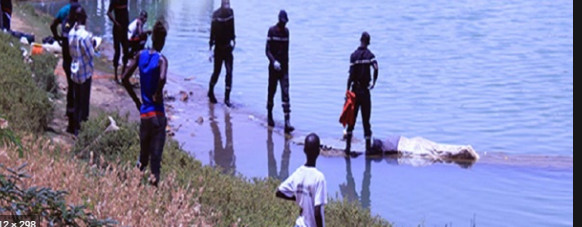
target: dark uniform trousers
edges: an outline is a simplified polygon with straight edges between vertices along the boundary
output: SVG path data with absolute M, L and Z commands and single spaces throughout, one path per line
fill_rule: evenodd
M 214 51 L 214 70 L 210 82 L 210 87 L 213 88 L 216 84 L 218 80 L 222 68 L 222 64 L 224 63 L 226 72 L 225 80 L 226 92 L 228 94 L 232 88 L 232 83 L 233 61 L 233 57 L 232 50 L 233 52 L 232 46 L 228 45 L 224 47 L 217 46 Z
M 361 108 L 362 115 L 362 121 L 364 129 L 364 134 L 367 139 L 371 138 L 372 134 L 370 122 L 371 110 L 371 101 L 370 90 L 367 88 L 360 88 L 355 85 L 351 90 L 356 94 L 356 98 L 354 118 L 357 120 L 358 113 Z M 349 125 L 347 131 L 348 135 L 352 135 L 355 125 L 355 120 L 353 125 Z
M 286 115 L 291 112 L 290 108 L 289 87 L 289 77 L 288 68 L 289 70 L 288 64 L 281 63 L 281 70 L 279 71 L 275 70 L 272 64 L 269 67 L 269 76 L 268 93 L 267 110 L 272 111 L 274 104 L 274 96 L 277 90 L 277 83 L 279 83 L 281 88 L 281 97 L 283 110 Z

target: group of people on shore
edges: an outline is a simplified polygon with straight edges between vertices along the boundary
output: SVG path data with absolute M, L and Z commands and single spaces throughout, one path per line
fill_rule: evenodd
M 114 25 L 112 31 L 115 51 L 113 62 L 116 83 L 121 81 L 140 113 L 140 153 L 137 166 L 143 171 L 149 164 L 153 177 L 149 183 L 157 185 L 160 178 L 161 159 L 166 138 L 166 128 L 167 122 L 163 100 L 163 91 L 167 76 L 168 60 L 161 52 L 164 46 L 167 33 L 166 25 L 158 19 L 151 31 L 143 30 L 144 25 L 147 20 L 147 13 L 143 10 L 134 22 L 129 23 L 127 0 L 111 0 L 107 14 Z M 71 0 L 56 15 L 51 27 L 54 38 L 62 45 L 63 66 L 68 82 L 66 114 L 70 121 L 66 131 L 77 136 L 80 129 L 80 124 L 88 119 L 91 82 L 94 65 L 94 50 L 92 42 L 92 34 L 86 29 L 87 15 L 78 0 Z M 302 212 L 296 223 L 297 226 L 324 226 L 323 207 L 327 202 L 327 197 L 325 176 L 314 167 L 320 150 L 319 136 L 312 133 L 306 137 L 305 150 L 307 162 L 284 181 L 278 188 L 276 196 L 285 199 L 293 200 L 302 208 Z M 268 125 L 272 128 L 275 124 L 272 113 L 278 83 L 281 87 L 282 106 L 285 116 L 285 133 L 291 133 L 295 129 L 290 122 L 289 75 L 289 31 L 286 25 L 289 20 L 286 11 L 280 10 L 277 25 L 269 27 L 265 51 L 269 64 L 268 97 L 267 101 Z M 212 52 L 213 46 L 214 68 L 210 81 L 207 95 L 211 103 L 217 103 L 214 91 L 223 63 L 226 69 L 224 104 L 231 108 L 230 95 L 232 88 L 233 51 L 235 47 L 234 13 L 230 6 L 229 0 L 222 0 L 221 7 L 213 13 L 212 18 L 209 47 Z M 362 108 L 367 146 L 371 137 L 369 119 L 371 105 L 369 91 L 373 88 L 378 76 L 378 66 L 373 54 L 366 48 L 370 43 L 370 35 L 364 31 L 361 40 L 361 45 L 352 55 L 347 89 L 357 93 L 355 114 Z M 129 79 L 138 67 L 140 74 L 141 100 L 137 95 Z M 144 50 L 146 38 L 151 33 L 152 47 Z M 374 68 L 373 84 L 369 86 L 371 80 L 370 67 Z M 120 57 L 123 64 L 122 71 L 118 73 Z M 348 136 L 354 128 L 353 123 L 348 129 Z M 347 144 L 348 153 L 350 140 Z M 56 30 L 61 25 L 61 31 Z
M 143 30 L 148 17 L 147 11 L 141 11 L 138 17 L 130 24 L 128 8 L 128 0 L 111 0 L 107 14 L 114 26 L 112 31 L 115 52 L 113 57 L 114 77 L 115 81 L 123 85 L 140 113 L 140 153 L 137 167 L 143 172 L 149 164 L 152 177 L 150 183 L 155 186 L 159 183 L 162 157 L 166 136 L 167 121 L 163 97 L 163 91 L 166 83 L 169 60 L 161 53 L 166 43 L 167 27 L 163 20 L 156 20 L 152 30 Z M 416 153 L 419 147 L 428 155 L 444 150 L 450 150 L 449 155 L 459 154 L 462 149 L 458 147 L 439 147 L 430 141 L 413 139 L 397 136 L 384 141 L 372 140 L 372 132 L 370 123 L 371 109 L 371 90 L 375 87 L 378 77 L 378 63 L 374 55 L 368 48 L 371 42 L 370 33 L 362 32 L 360 39 L 360 45 L 351 55 L 346 91 L 346 103 L 340 120 L 347 128 L 344 153 L 348 157 L 358 155 L 350 150 L 356 119 L 360 111 L 364 130 L 366 155 L 405 152 Z M 80 123 L 88 119 L 91 82 L 94 65 L 94 52 L 91 33 L 86 29 L 87 15 L 78 0 L 72 0 L 57 13 L 51 27 L 54 38 L 62 45 L 63 66 L 68 82 L 66 114 L 69 119 L 67 132 L 77 135 L 80 129 Z M 304 149 L 306 163 L 285 179 L 277 189 L 276 196 L 283 199 L 292 200 L 302 209 L 295 226 L 325 226 L 323 209 L 327 201 L 327 190 L 325 176 L 316 167 L 316 162 L 320 152 L 321 144 L 319 137 L 312 132 L 305 138 Z M 286 10 L 280 10 L 276 24 L 268 29 L 265 51 L 268 62 L 267 122 L 269 127 L 275 127 L 275 122 L 273 117 L 274 97 L 279 85 L 281 90 L 281 98 L 285 121 L 284 126 L 285 133 L 292 133 L 295 129 L 290 122 L 291 107 L 289 93 L 289 30 L 286 26 L 289 20 Z M 211 105 L 218 103 L 214 92 L 223 64 L 226 68 L 224 102 L 227 107 L 232 107 L 230 96 L 233 86 L 233 51 L 236 45 L 234 14 L 229 0 L 222 0 L 220 8 L 213 12 L 210 32 L 209 49 L 214 60 L 214 68 L 210 80 L 207 96 Z M 138 68 L 140 77 L 141 98 L 139 98 L 129 80 Z M 470 158 L 479 158 L 469 146 L 463 154 L 469 154 Z M 152 47 L 144 48 L 148 35 L 151 35 Z M 120 57 L 123 65 L 120 74 L 118 70 Z M 60 34 L 56 29 L 61 24 Z

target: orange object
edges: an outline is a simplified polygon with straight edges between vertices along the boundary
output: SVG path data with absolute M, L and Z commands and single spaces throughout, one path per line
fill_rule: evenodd
M 31 49 L 31 54 L 34 55 L 39 55 L 43 53 L 43 48 L 42 44 L 37 43 L 33 43 L 31 47 L 32 51 Z
M 343 110 L 340 116 L 339 122 L 344 126 L 342 127 L 346 127 L 346 125 L 354 125 L 355 123 L 355 108 L 356 96 L 354 92 L 348 91 L 346 93 L 346 98 L 347 98 L 344 105 Z

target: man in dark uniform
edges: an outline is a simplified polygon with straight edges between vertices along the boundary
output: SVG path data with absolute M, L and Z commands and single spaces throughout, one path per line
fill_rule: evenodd
M 233 11 L 230 7 L 229 0 L 222 0 L 221 7 L 214 12 L 212 18 L 209 46 L 210 51 L 214 45 L 215 46 L 214 53 L 214 70 L 210 80 L 209 87 L 208 96 L 211 103 L 216 103 L 217 101 L 214 92 L 214 86 L 216 85 L 222 66 L 223 61 L 226 69 L 224 104 L 231 108 L 230 98 L 230 94 L 232 87 L 233 56 L 232 53 L 236 43 L 235 39 L 234 18 Z
M 67 132 L 74 133 L 74 124 L 73 114 L 75 110 L 74 105 L 74 95 L 73 91 L 74 83 L 71 78 L 71 68 L 72 58 L 69 49 L 69 39 L 68 41 L 69 31 L 72 29 L 76 22 L 76 12 L 81 6 L 78 2 L 78 0 L 70 0 L 70 3 L 61 8 L 56 15 L 50 27 L 52 33 L 55 40 L 61 44 L 63 61 L 62 62 L 63 71 L 65 72 L 68 85 L 66 99 L 66 114 L 69 119 L 69 122 Z M 61 25 L 61 34 L 59 35 L 57 28 L 60 23 Z
M 289 83 L 289 30 L 285 27 L 288 20 L 286 11 L 282 10 L 279 13 L 279 22 L 274 26 L 269 28 L 266 46 L 266 54 L 269 60 L 269 73 L 268 96 L 267 104 L 268 114 L 268 125 L 272 127 L 275 125 L 272 114 L 274 103 L 273 99 L 277 89 L 277 83 L 280 83 L 281 88 L 282 104 L 283 110 L 285 114 L 285 132 L 288 133 L 292 132 L 294 128 L 290 123 L 290 114 Z
M 350 90 L 356 94 L 355 112 L 354 115 L 356 119 L 360 108 L 362 112 L 362 120 L 364 129 L 364 133 L 366 141 L 366 153 L 371 152 L 371 139 L 372 133 L 370 124 L 371 106 L 370 90 L 374 88 L 378 75 L 378 64 L 373 53 L 367 48 L 370 43 L 370 36 L 367 32 L 363 32 L 360 39 L 361 43 L 360 47 L 351 54 L 349 76 L 347 83 L 347 90 Z M 355 120 L 354 123 L 348 126 L 346 138 L 346 147 L 345 151 L 347 155 L 351 155 L 351 144 L 352 134 L 355 124 Z M 370 70 L 372 66 L 374 70 L 374 76 L 372 81 Z M 371 80 L 372 84 L 370 85 Z
M 4 29 L 8 31 L 12 30 L 11 29 L 11 16 L 13 8 L 12 4 L 12 0 L 1 0 L 0 3 L 0 12 L 2 13 L 1 18 L 2 21 L 0 21 L 0 31 Z
M 119 59 L 121 54 L 120 52 L 122 47 L 123 53 L 123 64 L 122 73 L 124 72 L 128 61 L 129 53 L 128 38 L 129 14 L 127 4 L 129 0 L 111 0 L 110 3 L 107 14 L 109 18 L 114 24 L 113 28 L 114 54 L 113 63 L 115 75 L 115 82 L 120 83 L 118 79 L 118 69 Z

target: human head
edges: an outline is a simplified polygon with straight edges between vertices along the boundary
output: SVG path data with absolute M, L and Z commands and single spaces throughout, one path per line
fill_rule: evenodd
M 308 162 L 315 162 L 315 161 L 319 155 L 320 151 L 320 140 L 316 133 L 310 133 L 305 139 L 304 152 L 305 152 L 307 159 Z
M 363 32 L 360 39 L 362 45 L 368 46 L 370 44 L 370 40 L 371 38 L 368 32 Z
M 280 10 L 278 17 L 278 23 L 284 26 L 288 21 L 288 16 L 285 10 Z
M 148 16 L 148 15 L 147 11 L 143 10 L 141 10 L 139 14 L 139 17 L 141 21 L 145 22 L 147 20 Z
M 381 153 L 385 152 L 383 150 L 383 142 L 379 139 L 373 139 L 373 142 L 371 147 L 371 151 L 374 153 Z
M 163 48 L 165 44 L 166 34 L 167 36 L 167 31 L 166 27 L 162 21 L 161 20 L 157 20 L 153 27 L 152 39 L 153 47 L 156 51 L 161 51 Z
M 230 8 L 230 0 L 222 0 L 221 3 L 221 7 L 224 8 Z
M 82 7 L 78 7 L 75 11 L 76 21 L 79 25 L 86 25 L 87 15 L 85 11 Z

